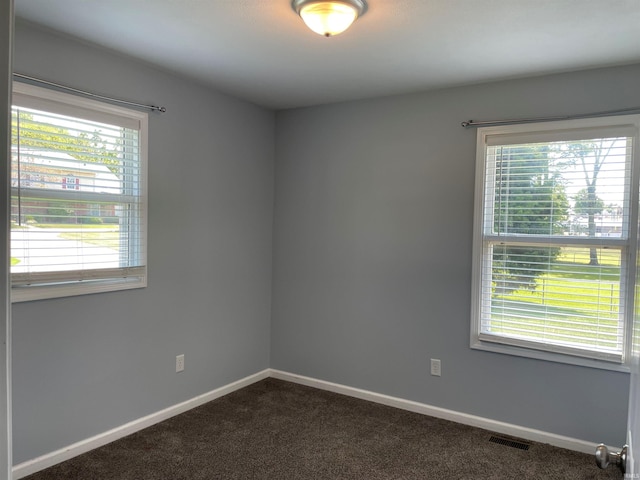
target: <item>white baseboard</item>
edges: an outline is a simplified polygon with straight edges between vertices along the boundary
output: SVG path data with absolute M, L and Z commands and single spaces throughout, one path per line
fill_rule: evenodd
M 14 466 L 12 478 L 17 480 L 54 465 L 70 459 L 81 454 L 102 446 L 194 408 L 266 378 L 270 376 L 270 370 L 267 369 L 186 401 L 105 432 L 50 453 Z
M 494 432 L 584 453 L 594 454 L 597 444 L 595 443 L 555 434 L 530 428 L 498 421 L 412 401 L 325 381 L 286 372 L 270 369 L 271 377 L 341 394 L 409 411 L 488 430 Z M 612 451 L 619 451 L 621 448 L 609 447 Z
M 58 450 L 14 466 L 12 478 L 17 480 L 107 444 L 223 396 L 266 378 L 270 377 L 337 393 L 409 411 L 480 428 L 499 433 L 593 455 L 597 444 L 577 439 L 455 411 L 330 382 L 272 369 L 266 369 L 257 373 L 186 401 Z M 621 448 L 609 447 L 614 452 Z

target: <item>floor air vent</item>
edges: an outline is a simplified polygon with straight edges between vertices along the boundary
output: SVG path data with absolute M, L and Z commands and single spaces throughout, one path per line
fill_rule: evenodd
M 491 436 L 489 440 L 491 442 L 506 446 L 523 450 L 529 450 L 530 444 L 524 442 L 511 439 L 505 437 L 495 436 Z

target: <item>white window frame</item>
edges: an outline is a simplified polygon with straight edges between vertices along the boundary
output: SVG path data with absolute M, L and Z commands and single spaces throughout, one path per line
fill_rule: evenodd
M 11 301 L 14 303 L 28 301 L 82 295 L 147 287 L 147 188 L 148 176 L 147 171 L 148 149 L 148 113 L 122 107 L 21 82 L 13 82 L 13 106 L 24 107 L 106 123 L 122 125 L 138 130 L 139 134 L 138 140 L 140 168 L 139 192 L 136 196 L 140 204 L 137 222 L 141 237 L 140 248 L 132 249 L 130 262 L 138 265 L 130 267 L 76 271 L 59 271 L 30 274 L 35 281 L 31 284 L 25 281 L 22 274 L 12 274 Z M 85 200 L 91 200 L 92 192 L 85 194 L 78 194 Z M 12 188 L 12 197 L 18 193 Z M 57 195 L 65 195 L 62 189 Z M 104 194 L 100 194 L 100 200 L 104 199 Z
M 633 312 L 636 270 L 636 253 L 638 241 L 638 232 L 633 226 L 638 224 L 638 193 L 640 170 L 640 115 L 623 116 L 487 127 L 479 128 L 477 134 L 473 248 L 472 259 L 472 277 L 471 348 L 492 352 L 609 370 L 628 372 L 632 338 Z M 585 129 L 608 130 L 612 128 L 624 128 L 632 130 L 633 145 L 629 199 L 629 214 L 627 227 L 629 231 L 629 240 L 625 241 L 626 257 L 621 259 L 624 290 L 620 292 L 621 302 L 624 306 L 624 337 L 622 358 L 620 362 L 598 357 L 597 353 L 589 357 L 568 353 L 560 348 L 539 349 L 526 342 L 504 340 L 495 338 L 491 339 L 481 333 L 482 278 L 484 269 L 491 268 L 491 260 L 486 249 L 485 226 L 487 221 L 485 203 L 490 195 L 485 193 L 485 177 L 487 173 L 487 138 L 502 135 L 518 135 L 536 137 L 550 137 L 547 141 L 572 139 L 572 131 Z M 562 245 L 576 246 L 585 245 L 585 237 L 562 237 Z M 620 239 L 611 239 L 611 243 L 620 243 Z M 543 242 L 550 237 L 542 237 Z

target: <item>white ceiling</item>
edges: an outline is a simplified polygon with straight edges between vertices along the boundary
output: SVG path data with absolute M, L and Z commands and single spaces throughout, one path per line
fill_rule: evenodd
M 197 79 L 223 92 L 272 108 L 288 108 L 549 73 L 640 62 L 640 0 L 368 0 L 369 10 L 345 34 L 326 39 L 310 31 L 290 7 L 290 0 L 15 0 L 17 17 L 99 44 Z

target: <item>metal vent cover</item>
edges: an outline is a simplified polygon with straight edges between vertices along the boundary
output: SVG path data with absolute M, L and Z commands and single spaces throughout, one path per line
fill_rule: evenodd
M 522 450 L 529 450 L 530 444 L 522 441 L 500 436 L 491 436 L 489 440 L 490 442 Z

